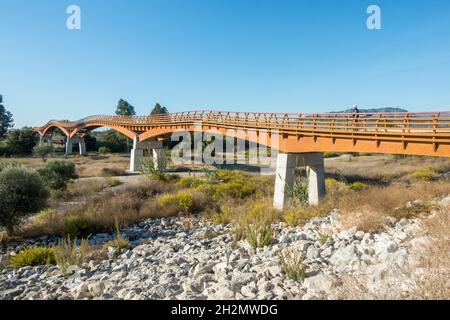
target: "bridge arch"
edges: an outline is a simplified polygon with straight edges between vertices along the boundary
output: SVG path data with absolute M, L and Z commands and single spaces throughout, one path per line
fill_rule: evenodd
M 134 139 L 137 135 L 136 133 L 124 127 L 105 124 L 103 123 L 90 123 L 85 125 L 81 125 L 74 130 L 71 134 L 70 136 L 71 138 L 80 133 L 80 131 L 84 129 L 88 132 L 95 130 L 95 129 L 103 127 L 111 129 L 123 134 L 129 138 Z
M 139 141 L 144 142 L 147 140 L 153 140 L 157 139 L 166 140 L 170 139 L 171 134 L 175 132 L 186 132 L 193 133 L 198 132 L 207 133 L 218 134 L 225 138 L 226 137 L 230 137 L 239 139 L 271 148 L 279 150 L 281 141 L 280 135 L 274 134 L 270 135 L 270 134 L 261 130 L 227 130 L 223 128 L 218 128 L 214 127 L 206 129 L 201 129 L 201 130 L 192 128 L 178 129 L 169 128 L 155 128 L 151 130 L 143 132 L 139 136 Z M 208 129 L 212 129 L 211 131 Z
M 43 136 L 50 132 L 52 132 L 56 129 L 58 129 L 66 135 L 66 137 L 70 137 L 70 133 L 69 130 L 61 126 L 55 125 L 48 125 L 42 132 L 42 134 L 40 131 L 41 136 Z

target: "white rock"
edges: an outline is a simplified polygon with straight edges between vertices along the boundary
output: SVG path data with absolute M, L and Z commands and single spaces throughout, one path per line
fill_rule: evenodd
M 309 247 L 306 254 L 306 258 L 310 259 L 311 260 L 315 259 L 319 257 L 319 250 L 316 248 L 312 246 L 310 247 Z
M 342 269 L 346 269 L 344 268 L 353 260 L 357 258 L 355 245 L 349 245 L 347 246 L 336 250 L 329 260 L 332 263 L 336 266 Z
M 88 290 L 90 294 L 94 297 L 98 297 L 102 295 L 104 290 L 105 290 L 105 284 L 102 282 L 96 282 L 92 283 L 89 283 L 88 286 Z
M 334 280 L 331 276 L 322 273 L 312 277 L 306 278 L 304 281 L 302 286 L 309 291 L 318 292 L 326 292 L 330 291 L 333 286 Z
M 274 265 L 267 268 L 267 269 L 269 273 L 272 277 L 276 277 L 280 275 L 281 275 L 282 271 L 281 267 L 278 265 Z

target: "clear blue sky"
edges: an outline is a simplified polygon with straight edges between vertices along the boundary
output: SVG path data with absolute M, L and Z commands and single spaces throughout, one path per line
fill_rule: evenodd
M 234 0 L 134 0 L 127 1 L 73 0 L 42 0 L 38 1 L 0 0 L 0 94 L 4 94 L 5 106 L 14 113 L 16 127 L 40 125 L 50 119 L 77 119 L 94 114 L 112 114 L 119 99 L 124 98 L 134 105 L 139 114 L 147 114 L 157 101 L 173 112 L 194 109 L 220 109 L 240 111 L 319 112 L 344 109 L 355 103 L 362 107 L 404 107 L 413 111 L 450 110 L 450 0 L 372 0 L 311 1 Z M 366 10 L 369 4 L 378 4 L 382 11 L 382 30 L 371 31 L 366 28 Z M 71 4 L 78 4 L 82 11 L 80 32 L 66 29 L 66 8 Z

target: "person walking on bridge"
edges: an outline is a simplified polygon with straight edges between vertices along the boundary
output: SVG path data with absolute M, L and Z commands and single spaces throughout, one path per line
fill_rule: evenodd
M 354 127 L 358 128 L 356 127 L 360 126 L 358 125 L 359 111 L 358 106 L 355 104 L 354 103 L 352 111 L 353 109 L 354 121 Z

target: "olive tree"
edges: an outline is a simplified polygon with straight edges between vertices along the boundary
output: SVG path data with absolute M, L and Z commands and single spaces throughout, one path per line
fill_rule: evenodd
M 25 217 L 42 209 L 46 204 L 49 194 L 40 176 L 35 172 L 24 169 L 26 168 L 10 166 L 3 169 L 0 173 L 0 226 L 6 229 L 11 234 L 21 223 Z

